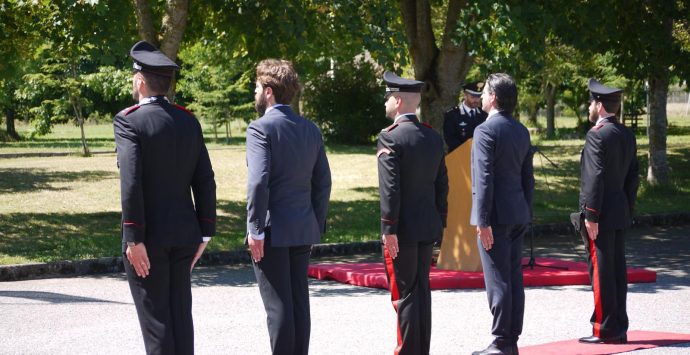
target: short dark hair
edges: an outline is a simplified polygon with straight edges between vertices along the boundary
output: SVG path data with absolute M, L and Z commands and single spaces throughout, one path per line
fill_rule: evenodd
M 514 79 L 510 75 L 503 73 L 495 73 L 489 75 L 485 82 L 485 87 L 488 93 L 495 93 L 497 109 L 501 111 L 506 111 L 512 114 L 517 104 L 518 92 Z
M 160 75 L 149 72 L 144 71 L 140 71 L 144 78 L 147 88 L 152 92 L 158 94 L 165 94 L 169 91 L 173 77 Z
M 618 114 L 618 112 L 620 108 L 620 100 L 609 101 L 607 100 L 599 101 L 601 100 L 595 100 L 596 102 L 600 102 L 602 105 L 605 111 L 608 113 Z
M 256 81 L 265 87 L 270 87 L 273 91 L 275 97 L 276 103 L 283 104 L 290 104 L 293 98 L 300 88 L 298 75 L 294 68 L 293 64 L 289 61 L 280 59 L 264 59 L 256 66 Z

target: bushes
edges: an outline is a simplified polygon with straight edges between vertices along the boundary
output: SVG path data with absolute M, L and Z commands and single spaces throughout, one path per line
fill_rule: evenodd
M 353 144 L 370 144 L 381 130 L 391 123 L 385 116 L 384 102 L 383 98 L 385 91 L 384 87 L 377 82 L 381 75 L 369 62 L 351 62 L 340 64 L 330 72 L 321 75 L 305 85 L 304 94 L 304 116 L 314 121 L 321 129 L 326 140 L 332 143 Z

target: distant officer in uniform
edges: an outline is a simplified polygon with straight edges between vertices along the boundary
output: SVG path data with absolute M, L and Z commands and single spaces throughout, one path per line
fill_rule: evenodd
M 267 321 L 272 353 L 290 355 L 308 354 L 311 328 L 308 283 L 307 273 L 312 245 L 318 243 L 325 232 L 328 205 L 331 188 L 331 174 L 321 133 L 314 123 L 296 114 L 288 105 L 299 90 L 298 75 L 290 61 L 266 58 L 257 65 L 256 72 L 255 107 L 261 117 L 250 124 L 246 132 L 246 157 L 248 169 L 247 208 L 247 243 L 250 249 L 256 278 L 267 315 Z
M 581 156 L 581 187 L 579 203 L 584 215 L 588 238 L 583 237 L 588 255 L 589 272 L 593 290 L 595 305 L 591 320 L 593 326 L 592 335 L 578 339 L 583 343 L 626 343 L 629 323 L 626 308 L 627 284 L 627 274 L 624 243 L 626 230 L 631 224 L 639 181 L 638 162 L 636 156 L 636 140 L 634 134 L 618 120 L 615 114 L 620 108 L 622 90 L 603 85 L 591 78 L 588 85 L 590 93 L 589 120 L 596 125 L 586 134 L 586 140 Z
M 445 140 L 449 153 L 461 145 L 470 138 L 472 138 L 475 128 L 480 124 L 485 121 L 488 114 L 481 109 L 481 95 L 484 82 L 471 82 L 462 86 L 463 90 L 464 99 L 461 104 L 450 109 L 444 115 L 444 121 L 443 132 Z
M 444 160 L 444 148 L 441 136 L 429 126 L 420 122 L 415 113 L 420 101 L 423 82 L 401 78 L 390 72 L 385 72 L 383 79 L 387 86 L 385 100 L 386 115 L 395 121 L 379 134 L 377 155 L 379 181 L 383 254 L 393 306 L 397 313 L 398 343 L 394 354 L 428 354 L 430 348 L 431 326 L 431 295 L 429 281 L 433 243 L 441 238 L 446 224 L 448 184 L 447 172 Z
M 517 103 L 518 92 L 513 78 L 506 74 L 490 74 L 483 89 L 482 100 L 483 110 L 489 114 L 487 120 L 475 129 L 471 152 L 472 204 L 470 223 L 477 226 L 479 251 L 490 309 L 493 316 L 492 335 L 496 338 L 486 349 L 472 353 L 476 355 L 518 354 L 517 340 L 522 331 L 525 299 L 521 264 L 523 239 L 532 217 L 532 201 L 534 182 L 531 145 L 529 131 L 511 115 Z
M 133 95 L 138 104 L 119 112 L 114 119 L 114 131 L 121 184 L 123 254 L 127 257 L 124 264 L 148 354 L 194 354 L 194 335 L 192 317 L 191 271 L 215 231 L 216 207 L 216 189 L 214 174 L 198 120 L 185 108 L 170 103 L 166 97 L 173 75 L 179 67 L 151 44 L 141 41 L 132 46 L 130 55 L 134 62 Z

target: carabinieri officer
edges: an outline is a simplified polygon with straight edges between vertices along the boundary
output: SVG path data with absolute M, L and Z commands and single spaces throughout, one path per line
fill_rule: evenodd
M 626 343 L 629 322 L 626 309 L 627 287 L 627 273 L 624 244 L 625 230 L 631 226 L 639 180 L 639 169 L 636 154 L 636 140 L 632 131 L 620 123 L 616 115 L 620 108 L 622 89 L 604 86 L 594 79 L 590 79 L 588 86 L 590 93 L 589 120 L 596 125 L 588 131 L 581 157 L 581 188 L 579 202 L 584 215 L 587 234 L 582 236 L 588 255 L 589 274 L 594 294 L 594 310 L 591 317 L 592 335 L 578 339 L 583 343 Z
M 121 185 L 123 254 L 126 273 L 139 320 L 147 354 L 194 354 L 194 334 L 192 320 L 191 270 L 215 232 L 216 206 L 216 187 L 211 163 L 205 146 L 199 121 L 185 108 L 170 103 L 165 96 L 170 87 L 172 78 L 179 66 L 150 44 L 141 40 L 132 47 L 130 55 L 134 62 L 133 95 L 138 104 L 122 111 L 116 115 L 113 122 Z
M 393 306 L 397 313 L 398 341 L 394 354 L 428 354 L 430 349 L 431 327 L 431 296 L 429 280 L 433 243 L 441 238 L 446 224 L 448 181 L 444 157 L 443 141 L 440 135 L 428 125 L 420 122 L 415 112 L 420 102 L 423 82 L 401 78 L 390 72 L 385 72 L 383 79 L 387 86 L 385 99 L 386 115 L 395 121 L 379 134 L 377 152 L 383 249 L 384 262 Z

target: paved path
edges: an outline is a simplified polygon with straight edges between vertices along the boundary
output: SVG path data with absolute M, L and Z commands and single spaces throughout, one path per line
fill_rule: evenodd
M 127 284 L 121 274 L 101 276 L 51 279 L 0 283 L 0 354 L 143 354 L 143 344 Z M 197 354 L 269 354 L 269 347 L 263 308 L 251 269 L 245 266 L 200 268 L 194 272 L 194 312 Z M 646 267 L 659 272 L 657 284 L 631 284 L 628 301 L 631 329 L 690 333 L 690 226 L 664 228 L 633 229 L 628 242 L 628 259 L 631 266 Z M 387 291 L 350 286 L 332 282 L 311 280 L 312 333 L 311 354 L 391 354 L 395 343 L 394 314 Z M 592 309 L 592 294 L 588 286 L 530 288 L 526 290 L 526 321 L 520 345 L 538 344 L 590 335 L 589 316 Z M 489 332 L 491 321 L 484 290 L 433 291 L 433 315 L 432 354 L 468 354 L 487 345 L 491 340 Z M 556 236 L 535 241 L 537 255 L 578 259 L 575 237 Z M 636 354 L 689 354 L 690 346 L 686 345 L 634 352 Z M 379 260 L 376 254 L 343 258 L 347 260 Z

